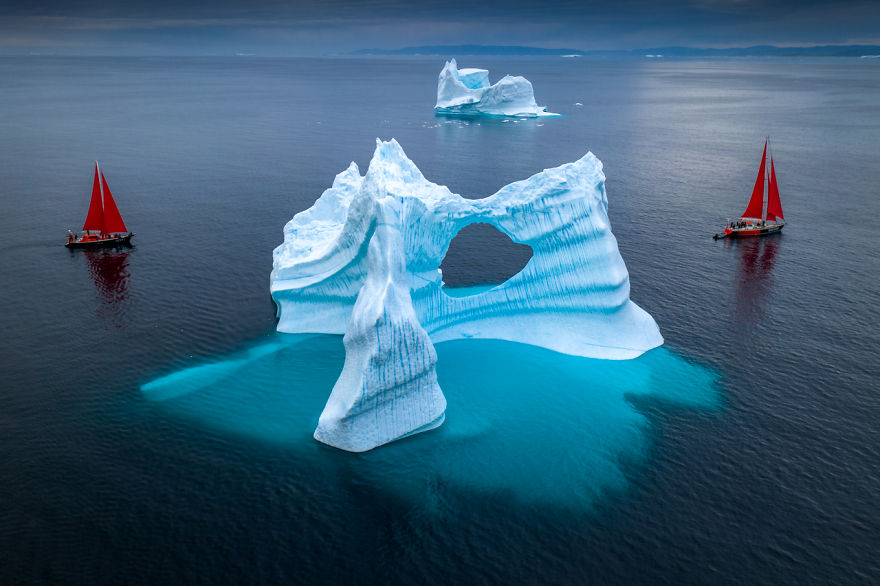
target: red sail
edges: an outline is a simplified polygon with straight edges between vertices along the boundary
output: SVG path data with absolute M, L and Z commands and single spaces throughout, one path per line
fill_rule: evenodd
M 122 219 L 111 193 L 108 185 L 102 173 L 101 178 L 103 187 L 104 203 L 104 222 L 103 233 L 127 232 L 127 229 Z
M 98 171 L 98 166 L 96 162 L 95 173 L 91 200 L 86 220 L 83 226 L 83 230 L 92 230 L 103 231 L 104 217 Z
M 767 220 L 783 219 L 783 213 L 775 174 L 775 170 L 773 160 L 771 155 L 770 175 L 767 211 Z
M 752 218 L 762 218 L 763 214 L 764 185 L 767 145 L 766 140 L 765 143 L 759 170 L 753 191 L 747 207 L 741 217 Z

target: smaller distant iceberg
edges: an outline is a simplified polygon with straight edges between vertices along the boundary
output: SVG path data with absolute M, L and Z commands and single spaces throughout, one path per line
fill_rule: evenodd
M 560 115 L 544 111 L 547 109 L 536 104 L 532 84 L 525 77 L 508 75 L 490 86 L 488 70 L 470 68 L 458 69 L 456 61 L 453 59 L 446 63 L 439 76 L 437 100 L 435 110 L 436 114 L 467 116 L 543 117 Z

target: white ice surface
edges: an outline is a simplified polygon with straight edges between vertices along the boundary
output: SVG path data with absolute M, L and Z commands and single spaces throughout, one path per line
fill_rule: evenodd
M 558 116 L 558 114 L 546 112 L 544 107 L 538 106 L 535 101 L 533 87 L 525 77 L 508 75 L 492 85 L 489 84 L 488 71 L 483 69 L 457 69 L 457 62 L 453 59 L 446 63 L 439 76 L 436 108 L 436 113 L 472 116 L 500 116 L 525 117 Z
M 629 300 L 629 277 L 608 220 L 603 165 L 590 153 L 575 161 L 516 182 L 483 199 L 466 199 L 425 179 L 395 140 L 379 142 L 366 174 L 362 178 L 354 162 L 310 208 L 296 215 L 284 228 L 284 242 L 274 250 L 270 289 L 279 310 L 278 331 L 345 334 L 346 361 L 314 434 L 318 440 L 351 451 L 362 451 L 441 424 L 446 402 L 436 381 L 434 342 L 463 338 L 496 338 L 540 346 L 568 354 L 605 359 L 630 359 L 664 342 L 652 317 Z M 477 222 L 490 224 L 533 249 L 534 255 L 519 273 L 488 291 L 469 297 L 452 297 L 443 292 L 440 265 L 453 237 L 465 226 Z

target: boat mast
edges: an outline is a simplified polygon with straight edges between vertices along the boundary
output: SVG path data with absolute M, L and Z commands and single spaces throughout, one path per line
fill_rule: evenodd
M 765 178 L 767 186 L 766 192 L 768 197 L 766 198 L 767 202 L 767 205 L 769 205 L 769 195 L 770 175 L 770 171 L 769 166 L 765 166 Z M 772 163 L 772 147 L 770 143 L 769 135 L 767 135 L 766 140 L 767 147 L 769 155 Z M 763 204 L 764 202 L 762 201 L 762 221 L 766 222 L 766 211 L 767 207 Z M 762 200 L 764 199 L 763 194 L 762 195 Z
M 104 231 L 104 222 L 105 224 L 104 215 L 104 195 L 103 182 L 99 181 L 100 186 L 101 206 L 102 210 L 101 223 L 101 227 L 100 231 L 103 235 Z M 96 159 L 96 172 L 100 177 L 101 175 L 98 162 Z
M 781 219 L 784 221 L 782 209 L 776 177 L 774 162 L 771 151 L 771 156 L 769 170 L 769 178 L 766 214 L 767 218 L 772 218 L 772 221 L 777 222 Z

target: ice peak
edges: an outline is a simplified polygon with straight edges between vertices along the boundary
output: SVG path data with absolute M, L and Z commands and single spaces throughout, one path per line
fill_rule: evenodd
M 414 163 L 409 159 L 395 138 L 385 142 L 377 138 L 375 151 L 364 178 L 365 185 L 376 192 L 376 196 L 380 197 L 387 193 L 397 193 L 404 196 L 407 192 L 401 189 L 402 185 L 427 183 L 427 181 Z
M 384 141 L 380 138 L 376 138 L 376 148 L 371 162 L 371 166 L 377 159 L 382 160 L 405 160 L 411 163 L 405 153 L 401 146 L 395 138 L 392 138 L 388 141 Z
M 353 160 L 347 169 L 341 172 L 335 176 L 332 186 L 332 189 L 338 190 L 347 188 L 348 187 L 355 183 L 359 184 L 362 178 L 361 177 L 358 165 Z

